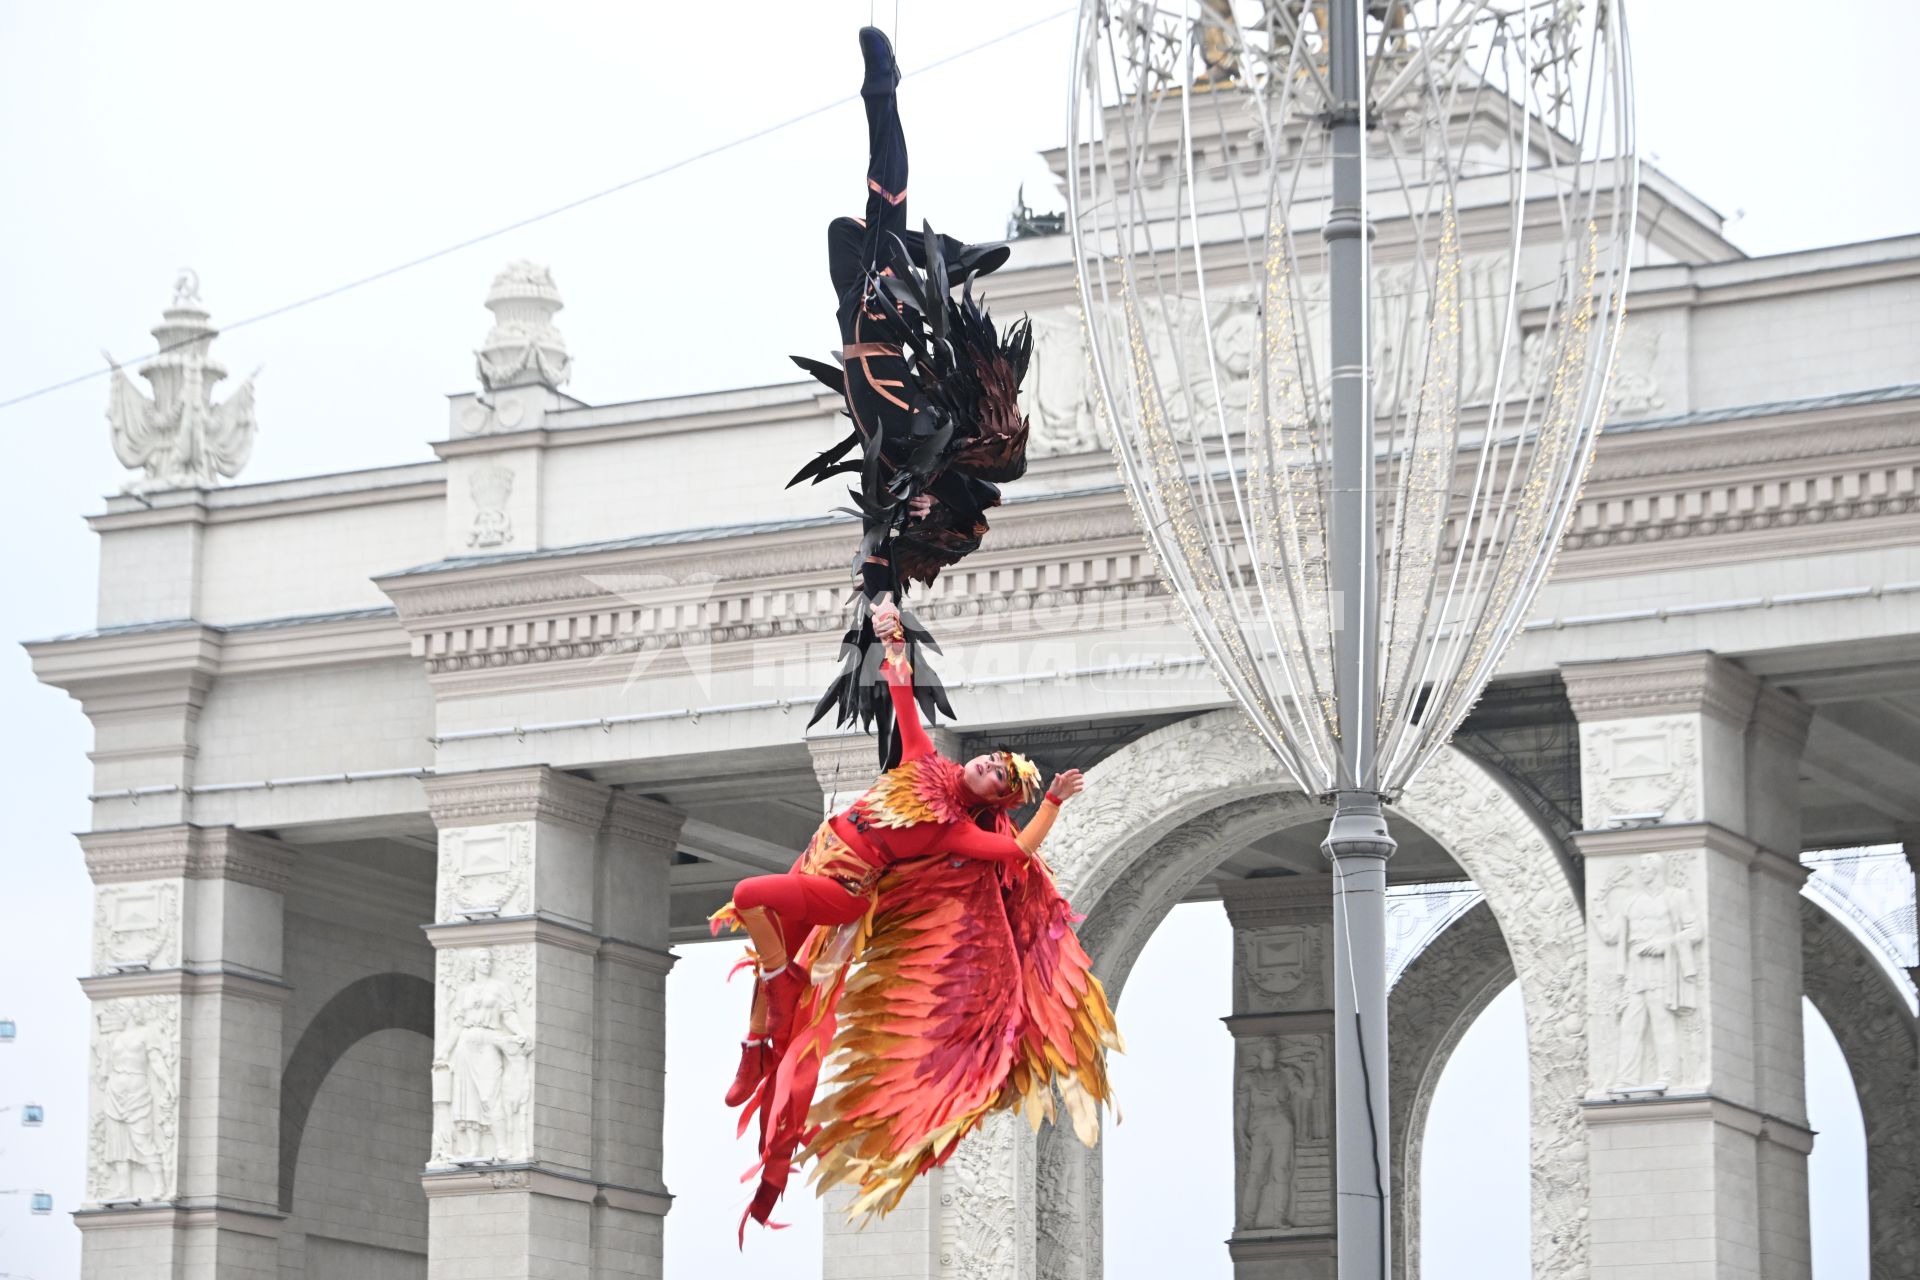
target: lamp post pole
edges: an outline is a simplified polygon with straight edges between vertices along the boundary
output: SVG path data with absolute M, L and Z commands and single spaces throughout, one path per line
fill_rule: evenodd
M 1371 306 L 1370 239 L 1365 196 L 1364 0 L 1335 0 L 1327 8 L 1333 199 L 1323 234 L 1328 248 L 1331 337 L 1330 385 L 1333 479 L 1329 545 L 1337 614 L 1334 655 L 1340 774 L 1331 826 L 1322 847 L 1331 864 L 1334 889 L 1334 1014 L 1335 1210 L 1339 1280 L 1386 1280 L 1389 1252 L 1385 918 L 1386 862 L 1394 850 L 1374 784 L 1374 736 L 1377 711 L 1378 595 L 1369 324 Z

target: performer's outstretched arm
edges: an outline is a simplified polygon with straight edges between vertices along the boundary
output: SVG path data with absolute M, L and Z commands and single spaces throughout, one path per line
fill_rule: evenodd
M 1055 777 L 1035 815 L 1022 827 L 1017 836 L 1018 843 L 1030 855 L 1037 852 L 1049 831 L 1063 803 L 1080 792 L 1084 785 L 1083 776 L 1079 769 L 1069 769 Z
M 934 754 L 934 747 L 921 722 L 919 708 L 914 695 L 912 675 L 897 610 L 888 597 L 883 596 L 872 617 L 875 634 L 884 642 L 886 652 L 880 667 L 887 680 L 902 745 L 901 759 L 902 763 Z

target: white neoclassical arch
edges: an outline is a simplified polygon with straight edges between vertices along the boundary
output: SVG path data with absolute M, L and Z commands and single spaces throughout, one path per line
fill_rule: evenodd
M 1133 963 L 1165 913 L 1226 858 L 1262 833 L 1325 818 L 1324 807 L 1295 791 L 1239 713 L 1220 710 L 1169 726 L 1126 746 L 1088 772 L 1088 801 L 1068 808 L 1048 841 L 1048 856 L 1075 907 L 1087 917 L 1080 934 L 1116 1001 Z M 1458 751 L 1442 753 L 1395 809 L 1441 843 L 1484 891 L 1522 987 L 1530 1051 L 1533 1146 L 1534 1276 L 1549 1280 L 1585 1274 L 1587 1149 L 1578 1104 L 1584 1086 L 1586 999 L 1583 917 L 1550 836 L 1487 770 Z M 1016 1230 L 984 1240 L 951 1227 L 943 1233 L 942 1257 L 956 1274 L 1097 1280 L 1100 1275 L 1099 1155 L 1046 1131 L 1031 1157 L 1011 1125 L 994 1128 L 958 1156 L 942 1208 L 949 1224 L 966 1221 L 966 1203 L 977 1195 L 1018 1206 Z

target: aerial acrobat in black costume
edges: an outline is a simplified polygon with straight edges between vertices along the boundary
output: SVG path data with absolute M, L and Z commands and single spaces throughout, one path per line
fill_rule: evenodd
M 870 129 L 866 218 L 837 218 L 829 226 L 829 261 L 843 346 L 839 366 L 795 356 L 795 362 L 843 397 L 852 432 L 799 470 L 790 485 L 847 474 L 859 477 L 852 494 L 864 532 L 852 566 L 858 589 L 851 625 L 843 640 L 841 669 L 815 709 L 813 722 L 836 710 L 838 725 L 878 726 L 881 764 L 891 767 L 901 751 L 871 621 L 872 608 L 886 597 L 900 602 L 913 583 L 926 584 L 979 546 L 988 528 L 984 512 L 1001 501 L 999 486 L 1024 474 L 1028 426 L 1016 399 L 1031 356 L 1031 334 L 1024 318 L 1002 336 L 972 292 L 972 280 L 1003 265 L 1010 252 L 1004 243 L 972 245 L 906 225 L 907 154 L 895 96 L 900 74 L 886 35 L 870 26 L 858 34 L 866 68 L 861 90 Z M 920 648 L 939 651 L 929 635 L 903 610 L 917 700 L 924 715 L 954 713 Z

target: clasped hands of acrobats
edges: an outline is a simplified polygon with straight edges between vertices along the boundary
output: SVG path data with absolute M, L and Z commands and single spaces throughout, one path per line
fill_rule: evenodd
M 757 1184 L 743 1221 L 767 1223 L 796 1163 L 813 1160 L 816 1189 L 851 1188 L 851 1216 L 884 1214 L 992 1113 L 1017 1109 L 1035 1129 L 1065 1111 L 1082 1142 L 1093 1145 L 1109 1090 L 1105 1054 L 1122 1046 L 1108 1002 L 1040 847 L 1060 810 L 1084 785 L 1078 770 L 1060 772 L 1042 797 L 1036 765 L 1013 751 L 993 751 L 960 763 L 936 752 L 921 715 L 953 714 L 924 654 L 938 647 L 900 606 L 907 592 L 978 548 L 1001 485 L 1024 474 L 1027 423 L 1016 402 L 1032 347 L 1025 321 L 999 334 L 971 286 L 1007 259 L 1006 245 L 970 245 L 905 225 L 907 157 L 894 94 L 900 77 L 885 35 L 868 27 L 860 31 L 870 155 L 865 220 L 836 219 L 829 229 L 829 261 L 843 343 L 838 366 L 795 360 L 840 394 L 853 431 L 800 470 L 792 483 L 849 474 L 862 537 L 852 563 L 854 618 L 842 641 L 842 667 L 814 712 L 876 731 L 881 775 L 853 804 L 822 822 L 788 873 L 744 879 L 711 924 L 748 933 L 754 986 L 748 1031 L 727 1103 L 741 1109 L 739 1133 L 757 1126 L 759 1159 L 746 1176 Z M 1024 825 L 1013 814 L 1040 800 Z

